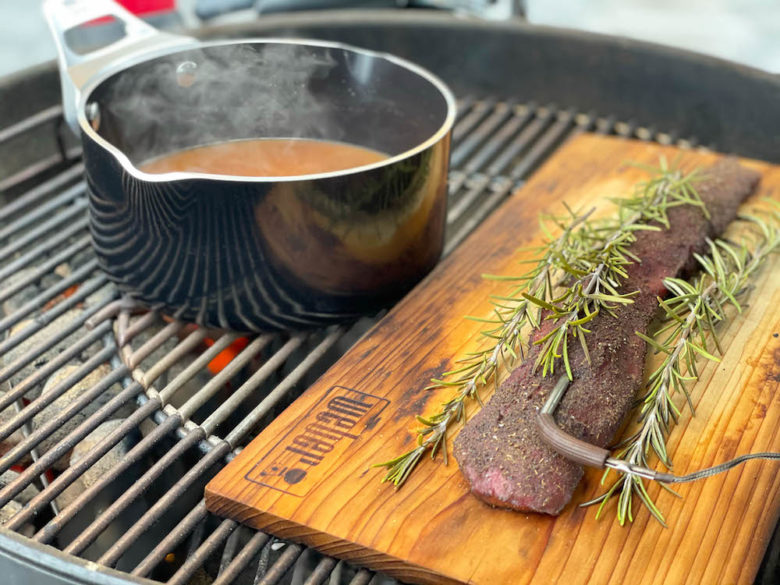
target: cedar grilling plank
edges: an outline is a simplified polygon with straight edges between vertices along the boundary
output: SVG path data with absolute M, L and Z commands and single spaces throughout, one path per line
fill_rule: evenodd
M 657 310 L 657 297 L 666 294 L 661 280 L 670 276 L 687 274 L 696 267 L 693 253 L 706 251 L 706 238 L 720 234 L 735 217 L 740 204 L 753 190 L 759 179 L 758 173 L 741 166 L 733 159 L 723 159 L 705 171 L 707 178 L 697 189 L 710 214 L 707 220 L 700 208 L 688 205 L 671 208 L 668 213 L 670 229 L 660 231 L 639 231 L 630 249 L 643 262 L 628 266 L 628 275 L 621 292 L 639 291 L 632 304 L 619 307 L 614 318 L 604 312 L 589 322 L 588 347 L 592 362 L 588 364 L 578 340 L 571 340 L 567 349 L 574 377 L 554 415 L 558 425 L 569 434 L 601 447 L 607 446 L 625 421 L 642 381 L 646 344 L 634 332 L 645 333 Z M 539 371 L 534 372 L 534 365 L 540 346 L 532 346 L 525 360 L 500 387 L 490 401 L 469 421 L 456 438 L 453 452 L 476 497 L 494 506 L 557 515 L 569 501 L 583 474 L 582 467 L 563 458 L 543 442 L 534 419 L 554 386 L 559 375 L 543 377 Z M 544 331 L 537 331 L 532 339 L 538 339 Z

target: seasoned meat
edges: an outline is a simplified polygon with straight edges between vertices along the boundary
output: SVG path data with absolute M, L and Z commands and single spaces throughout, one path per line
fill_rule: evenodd
M 628 266 L 629 277 L 622 286 L 623 292 L 640 291 L 632 304 L 616 309 L 617 319 L 603 312 L 589 323 L 588 345 L 592 364 L 587 363 L 579 341 L 571 340 L 568 351 L 573 373 L 573 380 L 555 414 L 558 425 L 571 435 L 602 447 L 608 445 L 623 424 L 642 382 L 646 345 L 634 332 L 645 333 L 657 310 L 657 296 L 665 294 L 662 279 L 692 271 L 695 266 L 694 252 L 706 251 L 706 238 L 720 234 L 735 217 L 739 204 L 751 193 L 759 178 L 758 174 L 741 166 L 734 159 L 724 159 L 707 170 L 707 179 L 697 188 L 712 218 L 708 220 L 699 208 L 687 205 L 669 209 L 670 229 L 660 231 L 640 231 L 631 249 L 643 262 Z M 557 375 L 544 378 L 533 367 L 540 346 L 533 346 L 526 359 L 501 386 L 485 407 L 470 420 L 455 441 L 454 454 L 475 495 L 492 506 L 557 515 L 569 501 L 584 472 L 580 466 L 565 459 L 543 443 L 535 423 L 535 415 L 556 383 Z M 543 331 L 537 331 L 534 340 L 543 335 Z

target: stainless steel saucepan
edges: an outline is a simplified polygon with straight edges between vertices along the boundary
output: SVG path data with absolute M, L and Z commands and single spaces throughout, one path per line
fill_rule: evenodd
M 351 319 L 388 305 L 402 296 L 434 266 L 442 252 L 450 139 L 456 103 L 448 88 L 431 73 L 401 58 L 335 43 L 305 40 L 256 39 L 207 43 L 159 32 L 108 0 L 48 0 L 43 7 L 58 45 L 66 118 L 83 142 L 91 230 L 100 265 L 123 290 L 148 303 L 162 303 L 172 315 L 208 326 L 254 331 L 298 329 Z M 300 176 L 237 176 L 196 172 L 146 173 L 139 166 L 162 155 L 204 145 L 258 138 L 305 138 L 351 144 L 387 154 L 387 159 L 355 168 Z M 104 15 L 124 23 L 125 37 L 109 46 L 83 56 L 69 48 L 67 31 Z

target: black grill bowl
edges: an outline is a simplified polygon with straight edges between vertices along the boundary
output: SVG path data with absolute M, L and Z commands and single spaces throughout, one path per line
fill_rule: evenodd
M 79 144 L 62 123 L 58 74 L 53 62 L 0 79 L 0 297 L 13 300 L 23 292 L 13 276 L 24 273 L 38 287 L 33 297 L 0 316 L 0 361 L 22 336 L 63 320 L 83 303 L 79 319 L 41 343 L 57 346 L 58 355 L 35 350 L 17 362 L 0 362 L 0 383 L 19 384 L 23 374 L 12 372 L 16 363 L 28 377 L 42 372 L 30 390 L 41 387 L 60 359 L 83 358 L 82 368 L 93 373 L 108 360 L 112 374 L 101 374 L 89 391 L 97 396 L 114 381 L 116 403 L 126 412 L 120 441 L 138 445 L 141 426 L 147 435 L 135 474 L 160 472 L 122 486 L 123 471 L 75 502 L 95 518 L 116 511 L 104 532 L 73 521 L 59 523 L 64 513 L 45 496 L 16 513 L 27 518 L 0 529 L 0 570 L 3 583 L 67 584 L 186 583 L 205 570 L 219 583 L 280 583 L 322 583 L 338 572 L 341 583 L 367 584 L 373 573 L 341 565 L 293 543 L 275 547 L 271 538 L 207 514 L 202 504 L 202 486 L 256 433 L 344 352 L 376 319 L 298 336 L 266 335 L 255 340 L 241 353 L 246 363 L 230 377 L 234 389 L 226 396 L 205 377 L 193 392 L 208 394 L 202 401 L 166 395 L 171 356 L 191 341 L 194 348 L 199 340 L 183 323 L 165 321 L 155 313 L 133 314 L 135 307 L 119 304 L 89 250 Z M 459 98 L 459 118 L 453 133 L 446 255 L 568 136 L 586 130 L 690 147 L 704 147 L 774 162 L 780 158 L 780 81 L 776 76 L 717 59 L 645 43 L 511 22 L 487 23 L 428 11 L 330 11 L 273 16 L 240 25 L 202 29 L 195 34 L 201 38 L 295 37 L 331 40 L 396 54 L 428 68 L 449 84 Z M 0 427 L 23 420 L 32 394 L 24 394 L 1 410 Z M 777 583 L 778 538 L 776 534 L 755 583 Z M 23 452 L 16 459 L 55 461 L 53 446 L 42 442 L 34 454 Z M 67 260 L 71 273 L 50 284 L 44 276 Z M 58 293 L 84 280 L 91 285 L 62 301 Z M 29 478 L 48 494 L 46 474 Z M 114 444 L 106 439 L 96 447 L 95 458 Z M 89 331 L 82 323 L 90 313 L 98 328 Z M 78 420 L 102 422 L 100 410 Z M 159 376 L 153 384 L 144 382 L 144 371 Z M 32 524 L 37 533 L 31 538 L 20 534 Z M 74 435 L 61 449 L 68 449 L 81 440 Z M 114 539 L 84 537 L 82 530 Z M 223 336 L 216 342 L 228 346 L 234 338 Z M 390 582 L 378 575 L 373 583 Z

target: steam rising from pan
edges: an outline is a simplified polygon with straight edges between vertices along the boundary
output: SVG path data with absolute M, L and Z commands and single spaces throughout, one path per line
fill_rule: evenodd
M 154 64 L 118 78 L 101 101 L 101 112 L 109 119 L 132 120 L 132 124 L 122 124 L 122 135 L 117 137 L 123 144 L 130 145 L 131 160 L 137 164 L 144 163 L 132 154 L 142 152 L 148 158 L 178 149 L 244 138 L 278 137 L 324 139 L 339 141 L 344 138 L 344 129 L 334 119 L 332 102 L 316 97 L 316 86 L 327 79 L 337 63 L 329 49 L 313 51 L 310 47 L 288 44 L 250 45 L 239 44 L 216 51 L 205 49 L 190 51 L 158 59 Z
M 423 143 L 439 130 L 450 107 L 439 89 L 424 77 L 399 67 L 391 61 L 358 51 L 346 51 L 338 47 L 314 44 L 259 41 L 233 44 L 209 44 L 146 60 L 106 79 L 90 93 L 89 102 L 99 105 L 99 134 L 127 156 L 137 168 L 150 160 L 173 152 L 227 141 L 264 138 L 301 138 L 346 143 L 393 156 L 403 153 Z

